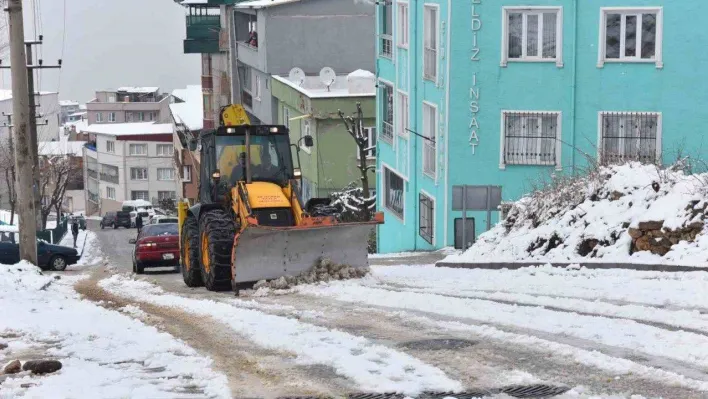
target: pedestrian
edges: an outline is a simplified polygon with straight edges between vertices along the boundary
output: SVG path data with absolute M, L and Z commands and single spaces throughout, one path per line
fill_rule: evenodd
M 73 219 L 71 228 L 73 239 L 73 247 L 77 249 L 77 241 L 79 230 L 79 225 L 77 220 Z
M 139 214 L 136 217 L 136 219 L 135 224 L 139 235 L 143 226 L 143 222 L 142 218 Z

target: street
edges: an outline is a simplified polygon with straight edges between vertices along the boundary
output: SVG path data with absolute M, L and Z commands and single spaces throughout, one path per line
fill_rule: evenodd
M 132 281 L 131 244 L 135 229 L 99 230 L 92 220 L 88 227 L 95 231 L 106 262 L 93 268 L 92 278 L 78 282 L 75 289 L 88 299 L 116 309 L 132 304 L 145 312 L 141 320 L 175 336 L 214 361 L 215 367 L 227 376 L 233 396 L 270 397 L 301 395 L 333 395 L 361 391 L 370 381 L 385 380 L 394 388 L 397 377 L 388 378 L 376 370 L 362 377 L 347 358 L 374 345 L 381 348 L 371 363 L 389 369 L 406 360 L 417 377 L 405 384 L 418 384 L 421 390 L 445 390 L 458 386 L 464 390 L 488 392 L 508 386 L 542 384 L 583 389 L 592 394 L 638 394 L 649 397 L 700 398 L 708 387 L 708 363 L 694 343 L 708 342 L 708 321 L 705 317 L 706 309 L 695 305 L 628 303 L 617 295 L 591 299 L 581 290 L 543 294 L 540 284 L 531 288 L 539 291 L 515 296 L 512 281 L 507 290 L 481 286 L 477 288 L 450 285 L 442 273 L 439 280 L 421 284 L 415 273 L 397 277 L 399 266 L 375 266 L 373 279 L 300 287 L 283 293 L 237 298 L 230 292 L 215 293 L 184 286 L 181 275 L 168 269 L 150 269 Z M 321 334 L 346 334 L 352 341 L 365 340 L 361 348 L 351 348 L 343 343 L 333 343 L 325 336 L 313 339 L 300 330 L 318 329 Z M 694 320 L 685 319 L 677 325 L 669 318 L 690 309 Z M 339 345 L 348 349 L 346 354 L 324 356 L 317 351 L 339 349 Z M 272 330 L 283 321 L 293 322 L 293 332 Z M 640 307 L 655 311 L 647 317 L 631 309 Z M 421 274 L 442 269 L 416 268 Z M 398 258 L 399 263 L 417 263 L 406 258 Z M 565 302 L 549 296 L 558 294 Z M 644 337 L 634 336 L 637 332 L 648 334 Z M 385 263 L 375 258 L 372 263 Z M 301 343 L 298 347 L 287 340 Z

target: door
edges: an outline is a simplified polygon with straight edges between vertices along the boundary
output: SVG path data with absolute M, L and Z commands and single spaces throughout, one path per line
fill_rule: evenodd
M 37 241 L 37 247 L 38 261 L 39 265 L 48 265 L 49 262 L 52 254 L 48 247 L 46 243 L 42 241 Z
M 464 241 L 468 244 L 463 247 L 463 218 L 456 218 L 454 221 L 454 245 L 456 249 L 466 249 L 473 245 L 476 239 L 475 234 L 475 218 L 466 218 L 464 225 L 465 235 Z

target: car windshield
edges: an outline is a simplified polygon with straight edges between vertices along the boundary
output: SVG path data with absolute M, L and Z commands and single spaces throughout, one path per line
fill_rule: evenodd
M 169 236 L 178 235 L 178 225 L 175 223 L 167 223 L 161 224 L 151 225 L 143 228 L 141 235 L 145 237 L 148 236 Z
M 251 175 L 253 180 L 282 182 L 292 178 L 292 163 L 287 135 L 251 135 L 250 142 Z M 245 145 L 245 136 L 240 135 L 236 136 L 216 136 L 216 152 L 217 166 L 221 172 L 222 180 L 234 185 L 238 181 L 244 179 L 246 154 Z

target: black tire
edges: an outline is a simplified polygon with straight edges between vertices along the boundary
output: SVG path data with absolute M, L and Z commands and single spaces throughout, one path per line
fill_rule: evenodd
M 103 231 L 104 227 L 104 226 L 102 222 L 100 223 L 100 227 Z
M 144 274 L 144 264 L 143 266 L 140 262 L 136 262 L 135 265 L 136 270 L 136 274 Z
M 211 291 L 222 291 L 231 289 L 231 259 L 235 233 L 236 231 L 235 224 L 232 217 L 222 210 L 212 210 L 207 212 L 201 217 L 200 224 L 200 262 L 203 280 L 206 288 Z
M 56 255 L 50 259 L 49 265 L 52 270 L 59 271 L 63 271 L 66 269 L 67 265 L 67 259 L 60 255 Z
M 114 222 L 113 227 L 115 229 L 119 228 L 118 227 Z
M 181 233 L 180 254 L 180 266 L 185 284 L 189 287 L 199 287 L 204 285 L 201 272 L 199 260 L 199 231 L 197 222 L 195 218 L 190 216 L 186 218 L 183 224 Z

